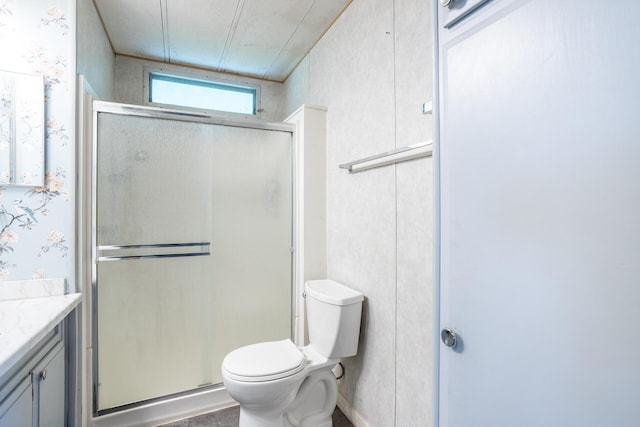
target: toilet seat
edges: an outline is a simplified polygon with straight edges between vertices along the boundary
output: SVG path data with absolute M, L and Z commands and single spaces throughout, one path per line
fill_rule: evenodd
M 303 354 L 290 339 L 285 340 L 265 342 L 250 345 L 239 348 L 229 353 L 223 361 L 222 368 L 228 377 L 237 381 L 250 382 L 258 382 L 269 381 L 287 377 L 302 371 L 305 365 L 305 358 Z

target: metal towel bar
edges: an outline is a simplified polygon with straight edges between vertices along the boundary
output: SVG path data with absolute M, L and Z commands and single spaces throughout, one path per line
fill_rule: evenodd
M 351 173 L 387 165 L 428 156 L 432 155 L 432 141 L 429 140 L 375 155 L 347 163 L 340 164 L 339 167 L 347 170 Z
M 193 242 L 189 243 L 175 243 L 153 244 L 127 245 L 102 245 L 97 247 L 99 255 L 96 261 L 109 261 L 162 258 L 181 257 L 205 256 L 210 255 L 210 242 Z M 114 252 L 118 253 L 115 255 L 102 255 L 102 252 Z M 200 251 L 190 252 L 188 248 L 196 248 L 199 247 Z M 167 253 L 162 251 L 168 249 L 175 249 Z M 180 251 L 181 248 L 186 251 Z

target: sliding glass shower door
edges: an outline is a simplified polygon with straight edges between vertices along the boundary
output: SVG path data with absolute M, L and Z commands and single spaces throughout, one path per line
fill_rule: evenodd
M 291 132 L 221 125 L 141 116 L 129 113 L 98 112 L 95 172 L 94 301 L 94 368 L 95 414 L 105 413 L 133 404 L 186 392 L 221 382 L 220 367 L 223 357 L 233 348 L 259 341 L 291 337 L 291 259 L 292 231 Z

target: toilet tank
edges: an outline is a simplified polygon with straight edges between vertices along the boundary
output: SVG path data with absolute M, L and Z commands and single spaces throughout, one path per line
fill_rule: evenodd
M 362 309 L 363 294 L 336 282 L 331 280 L 312 280 L 305 283 L 306 306 L 309 335 L 309 344 L 315 351 L 328 358 L 340 358 L 353 356 L 357 353 Z

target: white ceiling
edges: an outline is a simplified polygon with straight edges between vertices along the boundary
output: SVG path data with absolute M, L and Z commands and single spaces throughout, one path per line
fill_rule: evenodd
M 188 65 L 282 82 L 352 0 L 93 0 L 101 17 L 115 53 L 179 64 Z

